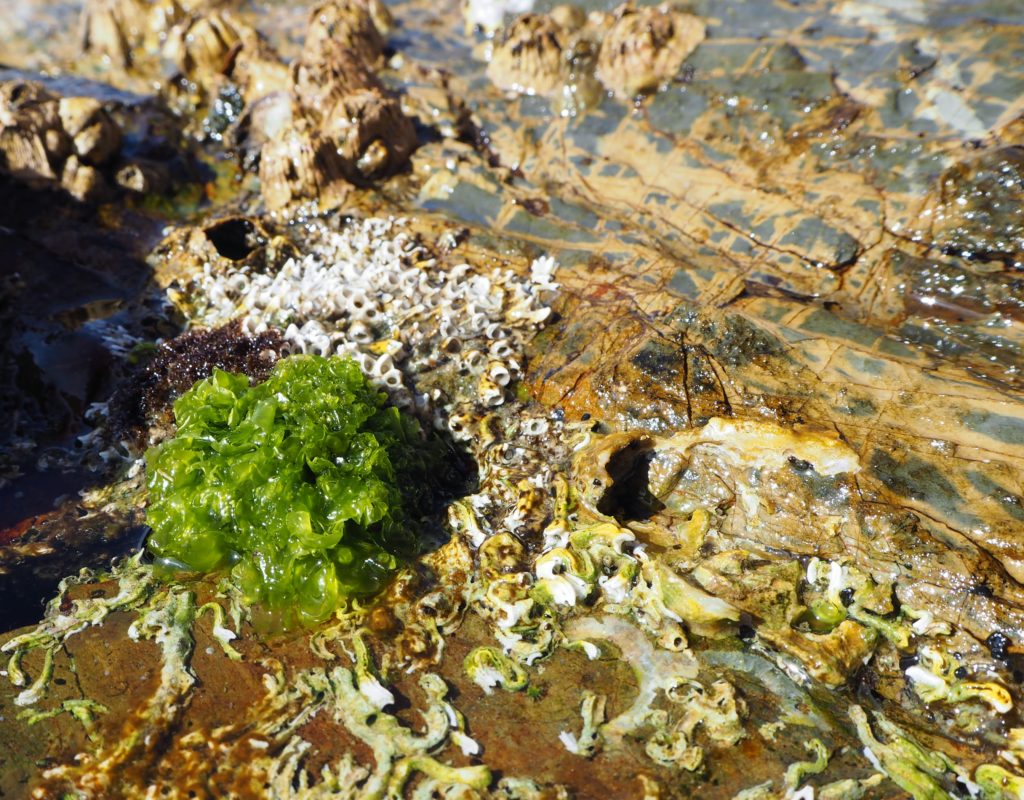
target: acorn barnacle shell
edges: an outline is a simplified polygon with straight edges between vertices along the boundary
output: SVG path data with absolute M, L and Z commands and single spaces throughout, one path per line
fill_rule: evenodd
M 613 14 L 614 21 L 602 41 L 597 60 L 596 76 L 606 88 L 621 99 L 631 99 L 639 94 L 654 90 L 677 74 L 685 60 L 705 38 L 705 25 L 699 18 L 673 9 L 667 5 L 636 7 L 630 3 L 619 7 Z

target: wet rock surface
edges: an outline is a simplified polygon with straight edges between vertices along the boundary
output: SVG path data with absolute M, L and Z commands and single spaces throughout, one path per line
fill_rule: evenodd
M 334 2 L 303 6 L 108 1 L 25 3 L 0 24 L 6 66 L 50 75 L 6 74 L 0 87 L 5 259 L 0 370 L 14 390 L 4 395 L 0 596 L 20 606 L 2 646 L 8 663 L 0 694 L 0 788 L 13 796 L 134 796 L 155 785 L 173 796 L 736 797 L 955 797 L 1016 798 L 1024 785 L 1020 643 L 1024 641 L 1024 406 L 1021 402 L 1021 90 L 1024 86 L 1024 18 L 1015 4 L 771 2 L 577 6 Z M 350 355 L 397 405 L 446 435 L 473 464 L 478 481 L 431 519 L 425 549 L 379 598 L 351 602 L 325 627 L 274 633 L 225 577 L 157 576 L 143 558 L 110 561 L 144 536 L 141 441 L 174 433 L 167 403 L 215 365 L 259 376 L 288 352 Z M 494 32 L 466 30 L 464 15 Z

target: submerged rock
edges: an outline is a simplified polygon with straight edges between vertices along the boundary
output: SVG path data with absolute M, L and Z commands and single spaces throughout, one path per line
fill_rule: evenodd
M 992 150 L 951 167 L 941 176 L 937 202 L 930 212 L 932 216 L 931 234 L 936 244 L 946 251 L 970 259 L 987 261 L 994 260 L 1003 261 L 1017 269 L 1024 267 L 1024 213 L 1020 201 L 1024 188 L 1024 146 L 1011 146 Z

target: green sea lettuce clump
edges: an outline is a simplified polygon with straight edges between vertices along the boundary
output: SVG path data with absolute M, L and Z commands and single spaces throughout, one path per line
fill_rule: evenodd
M 377 592 L 402 558 L 416 552 L 417 538 L 413 525 L 436 468 L 434 452 L 426 447 L 418 425 L 385 402 L 385 395 L 369 384 L 353 360 L 306 355 L 282 359 L 264 382 L 251 387 L 248 377 L 217 370 L 174 402 L 177 436 L 147 451 L 149 549 L 164 567 L 205 573 L 227 567 L 249 601 L 285 619 L 309 624 L 327 618 L 344 597 Z

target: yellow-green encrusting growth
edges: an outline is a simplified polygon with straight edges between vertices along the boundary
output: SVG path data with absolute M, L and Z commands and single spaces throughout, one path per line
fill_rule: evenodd
M 295 356 L 280 360 L 266 381 L 251 387 L 247 377 L 219 371 L 197 383 L 174 403 L 177 436 L 147 451 L 149 547 L 161 566 L 203 573 L 228 567 L 248 600 L 281 617 L 283 624 L 317 622 L 329 616 L 344 597 L 377 592 L 402 558 L 415 552 L 417 540 L 412 523 L 437 484 L 437 451 L 425 447 L 418 425 L 385 402 L 385 396 L 369 384 L 356 364 L 350 359 Z

